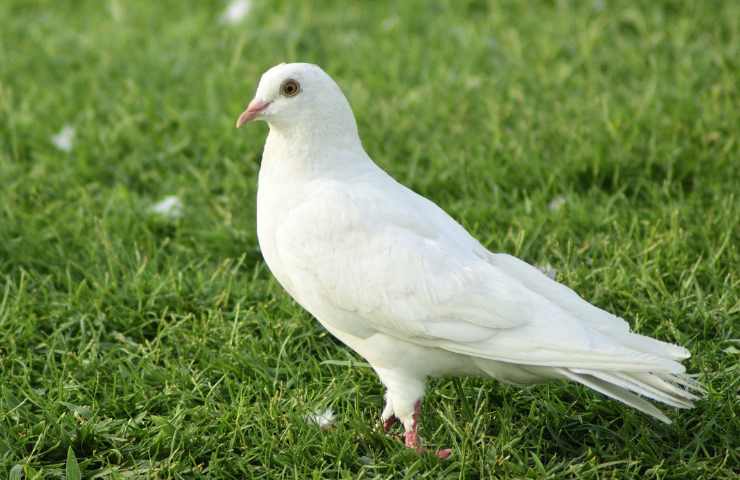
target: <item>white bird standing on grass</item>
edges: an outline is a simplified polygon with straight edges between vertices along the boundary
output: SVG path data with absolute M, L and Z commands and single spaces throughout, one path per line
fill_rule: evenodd
M 417 430 L 426 377 L 457 375 L 485 376 L 512 383 L 527 384 L 559 379 L 576 381 L 669 424 L 670 420 L 658 409 L 635 393 L 674 407 L 690 408 L 702 389 L 679 362 L 691 356 L 687 349 L 631 332 L 626 321 L 586 302 L 570 289 L 544 275 L 538 269 L 510 255 L 491 253 L 434 203 L 398 183 L 374 163 L 363 149 L 351 107 L 337 84 L 318 66 L 302 63 L 277 65 L 263 74 L 254 98 L 237 120 L 237 128 L 252 120 L 266 120 L 270 128 L 262 158 L 257 199 L 257 231 L 262 254 L 275 277 L 295 300 L 318 319 L 325 328 L 367 360 L 387 389 L 381 419 L 386 432 L 398 418 L 404 426 L 406 446 L 423 452 Z M 435 452 L 441 458 L 451 454 L 448 449 Z

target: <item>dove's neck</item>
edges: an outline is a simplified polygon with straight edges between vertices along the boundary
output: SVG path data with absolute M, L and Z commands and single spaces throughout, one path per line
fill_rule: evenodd
M 280 175 L 299 176 L 312 176 L 343 172 L 374 165 L 363 149 L 352 111 L 348 108 L 324 112 L 323 115 L 302 119 L 293 118 L 290 123 L 270 122 L 270 131 L 266 141 L 262 167 L 281 172 Z

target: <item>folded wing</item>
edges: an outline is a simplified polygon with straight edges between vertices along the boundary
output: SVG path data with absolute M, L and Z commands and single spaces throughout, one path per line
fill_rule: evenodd
M 551 280 L 533 267 L 508 255 L 495 255 L 486 251 L 455 222 L 434 204 L 406 190 L 377 189 L 370 185 L 349 189 L 343 184 L 326 182 L 311 196 L 311 200 L 293 212 L 278 232 L 277 239 L 281 260 L 294 270 L 309 275 L 324 300 L 353 313 L 373 329 L 406 340 L 480 358 L 528 365 L 626 372 L 652 372 L 681 373 L 685 368 L 675 360 L 689 356 L 683 348 L 631 333 L 625 321 L 591 305 L 565 286 Z

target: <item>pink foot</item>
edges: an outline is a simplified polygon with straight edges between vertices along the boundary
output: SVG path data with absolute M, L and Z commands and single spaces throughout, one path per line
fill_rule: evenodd
M 419 454 L 430 452 L 428 450 L 421 446 L 421 440 L 418 434 L 418 423 L 420 415 L 420 401 L 417 401 L 415 405 L 415 410 L 413 416 L 413 421 L 412 428 L 404 433 L 404 443 L 407 448 L 412 448 Z M 452 449 L 441 449 L 433 452 L 435 456 L 441 459 L 448 459 L 452 452 Z
M 437 457 L 441 459 L 446 459 L 450 457 L 452 450 L 448 448 L 434 451 L 428 450 L 421 446 L 420 438 L 416 432 L 412 431 L 405 433 L 405 447 L 414 449 L 418 454 L 433 453 Z
M 440 449 L 435 452 L 435 456 L 441 459 L 448 459 L 452 453 L 452 449 L 448 448 L 444 449 Z
M 421 446 L 420 439 L 415 429 L 411 431 L 405 432 L 404 436 L 405 442 L 405 447 L 410 448 L 416 449 L 417 453 L 421 453 L 425 450 Z
M 417 401 L 414 406 L 414 412 L 412 418 L 412 424 L 411 428 L 404 432 L 405 447 L 410 448 L 416 449 L 417 453 L 421 453 L 425 450 L 421 446 L 420 438 L 418 435 L 418 426 L 420 414 L 420 408 L 421 406 L 420 401 Z
M 398 422 L 398 418 L 394 415 L 393 415 L 387 419 L 383 422 L 383 429 L 385 433 L 388 433 L 389 431 L 396 422 Z

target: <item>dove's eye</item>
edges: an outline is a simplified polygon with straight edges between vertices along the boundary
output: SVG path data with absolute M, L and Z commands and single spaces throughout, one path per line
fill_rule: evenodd
M 295 96 L 300 92 L 301 88 L 299 82 L 293 79 L 289 79 L 284 81 L 280 88 L 280 92 L 283 96 L 287 97 L 291 97 Z

